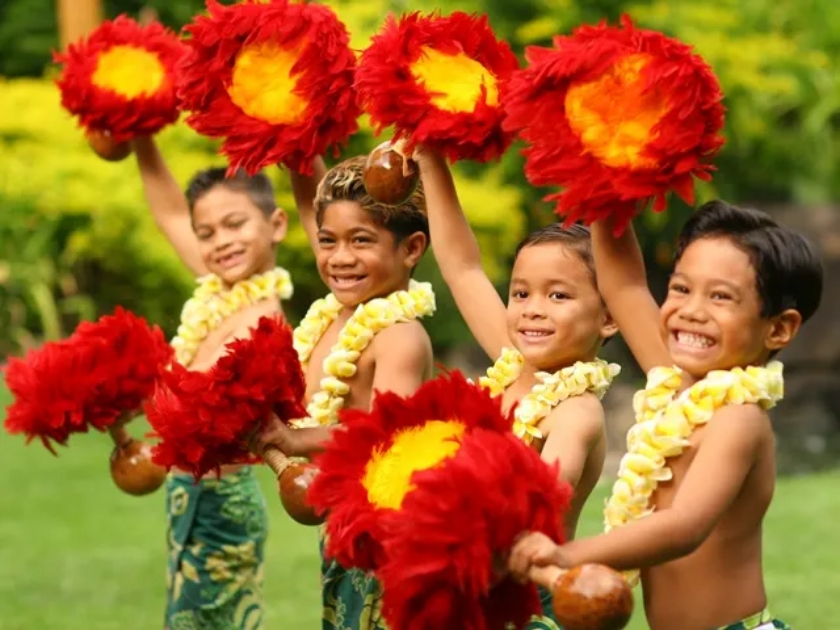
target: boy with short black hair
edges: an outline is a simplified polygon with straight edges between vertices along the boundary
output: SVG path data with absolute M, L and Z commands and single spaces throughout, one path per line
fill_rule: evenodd
M 290 274 L 276 265 L 276 248 L 286 234 L 286 214 L 275 205 L 271 183 L 263 173 L 252 178 L 240 172 L 227 179 L 223 167 L 197 172 L 183 194 L 151 138 L 138 138 L 133 143 L 144 190 L 153 218 L 187 267 L 197 276 L 198 288 L 184 306 L 177 335 L 172 341 L 176 360 L 192 370 L 209 370 L 226 352 L 226 344 L 238 338 L 247 338 L 261 317 L 282 314 L 280 300 L 292 296 Z M 173 471 L 166 480 L 167 506 L 168 584 L 166 622 L 167 629 L 194 628 L 258 629 L 262 627 L 262 563 L 267 530 L 267 512 L 264 498 L 250 466 L 223 467 L 220 479 L 213 473 L 196 483 L 187 471 Z
M 420 185 L 407 201 L 395 207 L 374 201 L 365 189 L 362 176 L 367 157 L 361 156 L 346 160 L 327 171 L 319 159 L 312 178 L 291 172 L 292 186 L 303 226 L 315 252 L 319 274 L 332 293 L 314 303 L 295 332 L 295 345 L 306 374 L 308 418 L 296 422 L 297 430 L 290 430 L 277 420 L 255 440 L 258 452 L 270 445 L 290 456 L 308 456 L 320 450 L 337 424 L 339 409 L 369 409 L 376 392 L 389 391 L 408 397 L 432 374 L 433 358 L 430 338 L 418 319 L 432 315 L 436 303 L 430 284 L 416 282 L 410 278 L 428 247 L 428 226 L 423 189 Z M 381 587 L 372 575 L 340 566 L 336 561 L 322 558 L 323 626 L 325 630 L 385 630 L 381 613 Z

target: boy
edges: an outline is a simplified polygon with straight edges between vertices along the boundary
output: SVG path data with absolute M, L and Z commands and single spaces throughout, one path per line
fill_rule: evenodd
M 177 337 L 172 342 L 178 361 L 193 370 L 208 370 L 225 352 L 225 345 L 236 338 L 247 337 L 262 316 L 282 314 L 279 299 L 291 296 L 291 283 L 287 272 L 275 267 L 276 246 L 285 237 L 287 221 L 284 212 L 276 207 L 271 183 L 263 174 L 250 178 L 242 172 L 227 180 L 223 167 L 199 172 L 191 180 L 185 198 L 151 138 L 136 139 L 134 147 L 146 197 L 156 223 L 185 264 L 199 278 L 197 291 L 185 305 Z M 190 474 L 177 470 L 167 478 L 168 550 L 168 588 L 166 629 L 199 628 L 262 628 L 262 560 L 267 531 L 266 503 L 250 467 L 224 467 L 220 480 L 211 474 L 196 484 Z
M 428 247 L 428 225 L 422 186 L 400 207 L 376 203 L 365 191 L 362 179 L 365 155 L 340 163 L 327 173 L 319 159 L 313 178 L 291 173 L 293 189 L 301 220 L 315 252 L 319 274 L 332 293 L 326 299 L 316 302 L 295 332 L 296 347 L 306 372 L 309 419 L 297 430 L 288 429 L 278 421 L 256 438 L 256 449 L 274 446 L 289 456 L 309 456 L 320 449 L 338 420 L 337 413 L 340 408 L 369 409 L 375 391 L 390 391 L 409 396 L 431 375 L 433 364 L 431 341 L 417 318 L 433 314 L 434 297 L 429 286 L 411 281 L 412 273 Z M 385 630 L 380 611 L 382 590 L 373 577 L 324 559 L 322 566 L 323 626 L 325 630 Z
M 654 462 L 660 467 L 646 505 L 636 505 L 633 518 L 616 518 L 629 503 L 619 495 L 630 487 L 618 481 L 606 512 L 610 533 L 558 547 L 535 533 L 520 541 L 511 555 L 510 568 L 521 580 L 531 565 L 555 564 L 564 568 L 587 563 L 602 563 L 620 570 L 641 569 L 647 619 L 652 630 L 768 629 L 788 627 L 769 614 L 762 574 L 762 523 L 775 487 L 775 440 L 767 409 L 781 397 L 780 364 L 761 367 L 788 344 L 819 306 L 822 288 L 822 267 L 813 246 L 803 237 L 778 225 L 765 214 L 714 201 L 703 206 L 685 225 L 680 235 L 667 296 L 659 312 L 646 286 L 643 260 L 632 230 L 615 240 L 608 225 L 597 225 L 594 231 L 594 252 L 603 296 L 642 368 L 649 373 L 649 389 L 637 396 L 637 411 L 658 407 L 648 420 L 641 419 L 627 439 L 631 453 L 639 454 L 638 446 L 652 430 L 661 437 L 684 421 L 691 428 L 669 442 L 672 450 L 641 461 Z M 647 478 L 642 467 L 635 468 L 641 489 Z M 612 528 L 622 520 L 637 521 Z
M 533 436 L 545 462 L 559 461 L 562 478 L 576 488 L 572 503 L 564 522 L 568 541 L 574 538 L 580 512 L 602 472 L 606 451 L 604 414 L 600 399 L 619 369 L 596 358 L 603 343 L 617 330 L 599 295 L 591 256 L 589 231 L 580 225 L 565 229 L 555 224 L 532 233 L 518 246 L 511 275 L 509 299 L 506 307 L 482 269 L 478 244 L 460 205 L 448 166 L 441 156 L 426 148 L 415 153 L 426 192 L 432 243 L 438 265 L 470 330 L 491 359 L 501 357 L 481 382 L 502 395 L 506 410 L 517 404 L 515 429 L 527 442 Z M 544 617 L 535 627 L 557 628 L 552 616 L 549 593 L 543 591 Z M 508 356 L 516 356 L 516 366 L 512 369 Z

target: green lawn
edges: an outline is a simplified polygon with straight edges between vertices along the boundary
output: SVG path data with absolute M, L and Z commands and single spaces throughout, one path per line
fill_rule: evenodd
M 9 630 L 151 630 L 162 627 L 165 565 L 163 494 L 138 499 L 124 495 L 113 486 L 108 473 L 109 438 L 98 434 L 77 436 L 57 460 L 37 444 L 24 448 L 22 439 L 3 434 L 0 438 L 0 476 L 6 483 L 0 494 L 0 629 Z M 823 627 L 834 616 L 840 585 L 839 535 L 833 517 L 840 513 L 840 472 L 781 481 L 766 526 L 766 555 L 767 579 L 773 610 L 799 630 Z M 266 570 L 267 628 L 279 630 L 319 629 L 319 596 L 316 531 L 293 524 L 285 515 L 276 497 L 270 472 L 259 470 L 271 508 L 271 530 Z M 584 523 L 584 534 L 597 532 L 605 488 L 591 502 Z M 637 614 L 632 630 L 644 630 L 643 615 Z

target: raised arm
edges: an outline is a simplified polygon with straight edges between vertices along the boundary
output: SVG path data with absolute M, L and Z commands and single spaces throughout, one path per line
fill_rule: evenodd
M 498 358 L 503 347 L 510 346 L 506 324 L 505 305 L 482 268 L 479 245 L 459 202 L 451 173 L 443 157 L 427 149 L 423 149 L 414 156 L 418 163 L 425 192 L 430 227 L 431 245 L 443 277 L 450 289 L 460 312 L 477 341 L 492 360 Z
M 314 162 L 314 174 L 310 176 L 304 175 L 289 169 L 290 182 L 300 220 L 309 239 L 312 249 L 317 252 L 318 244 L 314 202 L 318 185 L 327 172 L 326 166 L 322 158 L 318 157 Z
M 207 270 L 200 255 L 197 240 L 193 231 L 188 203 L 182 191 L 169 169 L 151 137 L 142 137 L 134 140 L 134 150 L 142 181 L 145 196 L 153 217 L 158 227 L 170 242 L 178 255 L 191 272 L 198 276 L 206 274 Z
M 592 226 L 592 247 L 599 289 L 614 320 L 637 361 L 645 373 L 654 367 L 671 364 L 669 353 L 660 331 L 659 309 L 649 290 L 643 257 L 633 229 L 630 225 L 620 237 L 613 237 L 611 223 L 597 222 Z

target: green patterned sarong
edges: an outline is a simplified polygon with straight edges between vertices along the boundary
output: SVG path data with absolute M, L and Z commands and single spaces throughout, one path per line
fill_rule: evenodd
M 717 629 L 720 630 L 791 630 L 789 626 L 783 622 L 774 618 L 766 608 L 765 610 L 739 622 Z
M 525 626 L 525 630 L 563 630 L 554 618 L 554 614 L 552 606 L 552 597 L 549 591 L 540 586 L 538 589 L 542 606 L 542 615 L 533 617 L 529 623 Z
M 389 630 L 381 614 L 382 592 L 379 582 L 371 575 L 356 569 L 346 569 L 333 560 L 327 559 L 324 554 L 325 544 L 323 526 L 320 530 L 321 574 L 322 598 L 323 605 L 322 626 L 323 630 Z
M 253 470 L 245 468 L 235 473 L 196 482 L 190 476 L 170 474 L 167 479 L 168 551 L 166 630 L 257 630 L 262 628 L 262 577 L 264 546 L 267 534 L 267 519 L 266 504 Z

